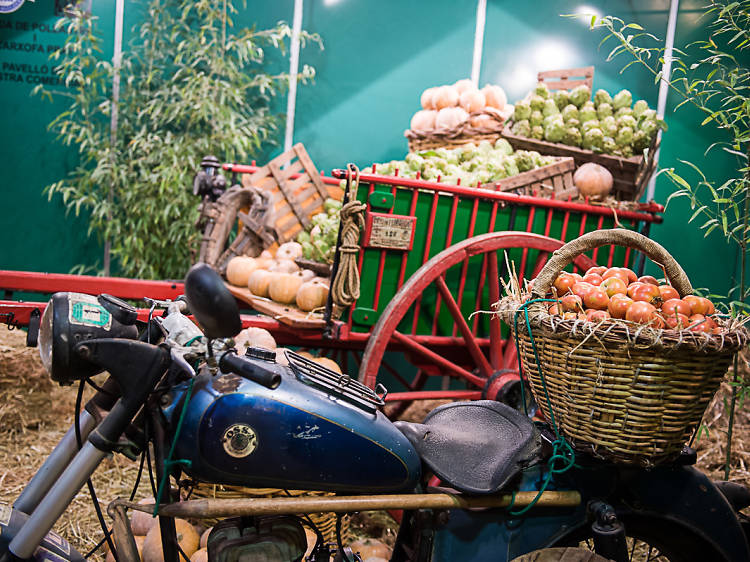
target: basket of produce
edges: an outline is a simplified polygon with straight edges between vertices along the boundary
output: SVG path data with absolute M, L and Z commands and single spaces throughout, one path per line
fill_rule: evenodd
M 507 104 L 506 94 L 500 86 L 489 84 L 479 90 L 471 80 L 463 79 L 454 84 L 429 88 L 422 93 L 420 100 L 422 108 L 411 119 L 410 128 L 404 134 L 408 141 L 410 151 L 415 152 L 442 147 L 453 148 L 467 143 L 485 140 L 493 142 L 501 136 L 505 122 L 513 111 L 513 106 Z
M 513 330 L 519 349 L 522 369 L 546 418 L 554 421 L 561 434 L 577 449 L 620 463 L 650 466 L 674 459 L 699 424 L 705 409 L 721 382 L 734 354 L 748 343 L 748 334 L 739 321 L 716 315 L 712 302 L 692 295 L 692 287 L 683 269 L 662 246 L 635 232 L 621 229 L 595 231 L 581 236 L 556 251 L 526 292 L 512 281 L 509 294 L 498 303 L 498 314 Z M 636 280 L 634 272 L 624 268 L 593 267 L 583 276 L 562 271 L 580 255 L 600 246 L 621 245 L 641 251 L 665 270 L 666 282 L 660 285 L 652 276 Z
M 562 89 L 551 92 L 546 82 L 540 82 L 524 99 L 516 103 L 511 121 L 502 133 L 516 149 L 536 150 L 544 154 L 574 157 L 577 166 L 590 162 L 605 166 L 614 178 L 613 194 L 617 199 L 634 201 L 640 198 L 656 166 L 655 155 L 659 129 L 665 125 L 643 99 L 633 103 L 631 92 L 623 90 L 613 96 L 602 89 L 597 90 L 592 101 L 590 88 L 583 83 L 569 91 Z

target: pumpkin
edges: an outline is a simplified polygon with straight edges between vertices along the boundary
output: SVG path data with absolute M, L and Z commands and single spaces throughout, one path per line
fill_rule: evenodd
M 492 123 L 490 115 L 484 114 L 477 115 L 470 116 L 469 122 L 472 127 L 479 128 L 488 128 Z
M 293 260 L 302 257 L 302 248 L 301 244 L 297 242 L 292 241 L 282 244 L 277 251 L 275 258 L 278 260 Z
M 451 86 L 442 86 L 437 89 L 437 91 L 433 94 L 432 99 L 435 109 L 440 110 L 447 108 L 457 106 L 459 99 L 459 94 L 455 87 Z
M 475 89 L 468 89 L 461 94 L 459 101 L 460 106 L 468 113 L 480 112 L 486 106 L 485 96 L 483 93 Z
M 245 256 L 237 256 L 229 260 L 226 271 L 226 277 L 230 284 L 237 286 L 247 286 L 248 279 L 250 275 L 258 266 L 257 261 L 253 258 Z
M 449 107 L 439 111 L 436 120 L 436 128 L 454 129 L 467 120 L 469 116 L 467 112 L 463 108 L 457 107 Z
M 285 304 L 290 304 L 295 301 L 297 292 L 304 281 L 302 277 L 294 275 L 290 273 L 277 273 L 272 277 L 269 288 L 269 295 L 271 299 L 277 302 Z
M 325 283 L 316 280 L 312 280 L 304 283 L 300 286 L 296 295 L 296 304 L 301 310 L 310 311 L 325 306 L 328 295 L 329 289 Z
M 267 269 L 276 262 L 273 255 L 269 250 L 264 250 L 259 256 L 255 258 L 259 269 Z
M 421 95 L 420 100 L 421 107 L 424 109 L 435 109 L 433 97 L 438 88 L 435 87 L 425 89 Z
M 337 373 L 341 374 L 342 372 L 341 368 L 336 362 L 331 359 L 324 357 L 317 357 L 312 359 L 313 361 Z
M 390 560 L 392 552 L 392 549 L 382 542 L 378 540 L 370 538 L 365 538 L 353 542 L 349 545 L 353 552 L 358 553 L 363 561 L 372 558 L 381 558 L 386 560 Z
M 260 347 L 271 350 L 276 349 L 277 345 L 271 333 L 264 329 L 255 327 L 248 327 L 240 332 L 234 339 L 237 346 L 242 348 L 243 353 L 246 348 L 251 347 Z
M 611 173 L 604 167 L 596 163 L 588 162 L 580 166 L 573 175 L 574 183 L 582 196 L 597 200 L 606 197 L 611 191 L 613 184 L 613 178 Z
M 280 259 L 275 262 L 268 270 L 272 272 L 279 273 L 294 273 L 300 269 L 298 265 L 294 261 L 290 259 Z
M 183 552 L 188 556 L 192 556 L 198 549 L 200 539 L 194 527 L 188 522 L 182 519 L 175 519 L 175 523 L 178 542 Z M 159 525 L 154 525 L 145 537 L 142 555 L 143 562 L 164 562 L 160 531 Z
M 503 89 L 499 86 L 488 84 L 481 90 L 485 97 L 486 105 L 501 110 L 504 108 L 507 103 L 507 97 Z
M 159 521 L 150 514 L 139 511 L 133 511 L 131 517 L 131 528 L 134 535 L 138 535 L 145 536 L 156 522 Z M 141 505 L 154 503 L 154 497 L 147 497 L 137 502 Z
M 261 297 L 268 297 L 268 290 L 273 274 L 269 271 L 262 269 L 257 269 L 252 272 L 248 279 L 247 287 L 252 294 Z
M 145 536 L 135 535 L 134 537 L 136 544 L 138 554 L 142 558 L 143 547 L 145 539 Z M 107 548 L 107 553 L 105 558 L 105 562 L 115 562 L 114 557 L 111 552 Z
M 200 537 L 199 546 L 200 549 L 206 549 L 207 547 L 207 543 L 209 535 L 213 528 L 214 527 L 210 527 L 204 531 Z
M 437 112 L 433 110 L 421 110 L 416 112 L 412 118 L 410 124 L 410 129 L 418 131 L 428 131 L 434 129 Z
M 206 549 L 202 548 L 194 553 L 190 558 L 190 562 L 208 562 L 208 553 Z
M 302 276 L 305 282 L 310 281 L 314 279 L 318 279 L 320 277 L 316 277 L 316 275 L 314 271 L 307 269 L 301 269 L 298 273 Z
M 276 363 L 282 365 L 288 366 L 289 364 L 286 354 L 287 348 L 278 348 L 274 351 L 276 351 Z

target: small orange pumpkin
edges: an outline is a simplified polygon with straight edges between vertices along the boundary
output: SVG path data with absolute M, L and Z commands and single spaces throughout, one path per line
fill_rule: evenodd
M 290 304 L 295 301 L 297 292 L 303 283 L 303 277 L 289 273 L 277 273 L 272 277 L 269 288 L 269 295 L 271 299 L 277 302 L 285 304 Z

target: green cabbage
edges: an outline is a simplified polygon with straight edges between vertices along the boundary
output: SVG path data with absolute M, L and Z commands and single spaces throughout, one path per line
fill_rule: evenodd
M 499 138 L 495 143 L 495 150 L 507 155 L 512 154 L 513 150 L 509 142 L 503 138 Z
M 616 111 L 614 117 L 619 118 L 625 115 L 627 115 L 632 116 L 633 114 L 632 109 L 628 107 L 625 107 L 621 108 Z
M 529 121 L 526 119 L 515 122 L 511 130 L 513 133 L 519 136 L 527 137 L 530 136 L 531 128 Z
M 555 115 L 559 114 L 560 112 L 555 103 L 553 99 L 546 99 L 544 105 L 544 107 L 542 112 L 544 116 Z
M 618 110 L 625 107 L 630 108 L 632 104 L 632 95 L 630 91 L 626 89 L 623 89 L 614 96 L 612 103 L 614 110 Z
M 649 109 L 647 102 L 643 100 L 637 100 L 633 106 L 633 114 L 635 118 L 639 118 L 643 113 Z
M 529 98 L 528 102 L 532 111 L 542 111 L 546 100 L 542 97 L 538 95 L 533 95 Z
M 585 85 L 580 85 L 572 90 L 570 93 L 570 102 L 580 108 L 585 102 L 590 100 L 591 93 L 589 88 Z
M 531 132 L 530 137 L 538 140 L 542 140 L 544 137 L 544 128 L 540 125 L 536 125 L 531 128 Z
M 628 127 L 619 128 L 617 135 L 615 138 L 616 143 L 621 149 L 625 146 L 632 144 L 633 140 L 634 133 L 632 128 Z
M 588 102 L 579 110 L 579 120 L 583 123 L 593 119 L 597 119 L 597 112 L 592 102 Z
M 605 136 L 603 140 L 602 151 L 607 154 L 612 154 L 617 150 L 617 146 L 614 139 L 610 136 Z
M 612 98 L 608 92 L 603 89 L 598 89 L 594 95 L 594 102 L 597 108 L 601 105 L 605 103 L 611 105 L 612 103 Z
M 655 110 L 651 109 L 648 109 L 641 113 L 641 115 L 637 118 L 640 120 L 645 120 L 650 119 L 655 120 L 657 119 L 657 115 Z
M 633 147 L 635 152 L 640 154 L 647 148 L 649 147 L 651 139 L 644 130 L 636 130 L 633 136 Z
M 507 178 L 508 177 L 513 176 L 518 174 L 519 172 L 518 168 L 515 162 L 512 158 L 505 159 L 504 165 Z
M 596 111 L 597 111 L 597 115 L 600 120 L 606 117 L 613 115 L 613 110 L 611 104 L 605 102 L 599 105 L 598 104 Z
M 566 90 L 558 90 L 552 95 L 556 105 L 561 112 L 564 107 L 570 104 L 569 96 L 569 92 Z
M 643 131 L 651 138 L 657 131 L 659 127 L 656 119 L 645 119 L 640 122 L 639 129 Z
M 525 102 L 521 101 L 515 104 L 514 113 L 513 117 L 516 122 L 528 119 L 531 114 L 531 108 L 529 104 Z
M 517 167 L 520 172 L 528 171 L 534 167 L 534 157 L 530 152 L 522 150 L 518 150 L 514 155 L 514 159 Z
M 576 146 L 580 147 L 582 143 L 582 136 L 581 132 L 578 128 L 572 127 L 566 127 L 562 142 L 567 145 Z
M 531 115 L 529 121 L 531 126 L 533 127 L 542 124 L 544 117 L 544 116 L 541 111 L 536 110 L 531 113 Z
M 597 151 L 601 151 L 604 141 L 604 135 L 600 129 L 596 128 L 592 128 L 587 131 L 583 136 L 583 140 L 582 145 L 585 149 Z
M 601 129 L 600 123 L 597 119 L 593 119 L 587 121 L 582 124 L 581 129 L 582 133 L 584 133 L 584 134 L 589 130 L 593 128 L 597 128 Z
M 622 116 L 616 120 L 618 128 L 629 127 L 634 131 L 637 127 L 637 122 L 635 118 L 631 115 L 626 115 Z
M 579 129 L 581 128 L 581 123 L 578 118 L 571 118 L 565 122 L 566 127 L 571 127 Z
M 562 141 L 565 131 L 565 126 L 562 118 L 551 121 L 545 128 L 544 134 L 545 140 L 552 142 L 558 142 Z
M 549 98 L 550 96 L 549 90 L 547 86 L 544 82 L 538 82 L 533 91 L 534 94 L 540 96 L 545 99 Z
M 615 137 L 618 129 L 616 120 L 613 116 L 609 116 L 600 120 L 601 129 L 606 136 Z
M 567 122 L 571 119 L 578 119 L 579 114 L 579 110 L 576 106 L 572 104 L 568 104 L 562 109 L 561 113 L 564 121 Z

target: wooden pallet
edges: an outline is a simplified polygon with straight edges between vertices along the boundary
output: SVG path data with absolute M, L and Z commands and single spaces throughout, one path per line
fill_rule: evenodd
M 586 85 L 592 91 L 593 83 L 594 66 L 579 68 L 544 71 L 538 72 L 538 81 L 546 84 L 549 90 L 569 90 L 581 85 Z
M 576 166 L 572 157 L 557 158 L 554 163 L 527 171 L 501 180 L 486 188 L 525 195 L 557 199 L 565 199 L 578 195 L 573 182 L 573 173 Z
M 322 314 L 310 313 L 301 310 L 292 305 L 286 305 L 275 302 L 269 299 L 253 295 L 247 288 L 234 286 L 228 283 L 224 283 L 234 297 L 249 305 L 255 310 L 293 328 L 306 329 L 315 329 L 322 330 L 326 324 Z
M 245 187 L 251 186 L 269 192 L 269 212 L 273 213 L 273 220 L 276 238 L 279 244 L 294 240 L 300 231 L 308 228 L 312 216 L 323 211 L 323 201 L 331 195 L 328 189 L 323 183 L 319 173 L 303 146 L 300 142 L 287 151 L 278 156 L 260 168 L 255 173 L 243 176 L 242 182 Z

